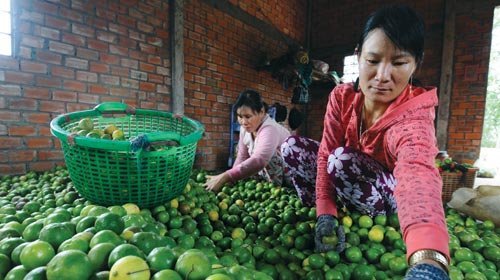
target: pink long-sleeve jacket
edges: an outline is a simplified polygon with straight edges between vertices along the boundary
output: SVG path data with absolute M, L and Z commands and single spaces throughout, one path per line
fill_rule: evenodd
M 257 173 L 261 170 L 268 168 L 273 169 L 268 164 L 273 157 L 281 157 L 278 153 L 281 145 L 290 134 L 288 130 L 267 115 L 260 126 L 257 130 L 255 140 L 242 126 L 240 133 L 237 156 L 232 168 L 227 172 L 233 182 L 248 177 Z M 275 173 L 274 170 L 266 170 L 270 173 Z
M 369 155 L 393 172 L 397 182 L 394 194 L 398 210 L 398 216 L 403 234 L 403 238 L 407 246 L 407 257 L 417 250 L 432 249 L 441 252 L 449 258 L 449 240 L 441 196 L 442 188 L 442 181 L 433 161 L 438 151 L 434 127 L 435 107 L 438 103 L 436 88 L 407 88 L 394 100 L 380 119 L 359 137 L 358 132 L 361 110 L 365 96 L 360 92 L 356 92 L 351 83 L 337 86 L 330 94 L 324 121 L 324 129 L 318 155 L 318 171 L 316 183 L 316 197 L 317 215 L 325 214 L 338 215 L 335 200 L 336 192 L 334 186 L 330 183 L 327 171 L 327 162 L 329 154 L 336 148 L 342 146 L 353 147 Z

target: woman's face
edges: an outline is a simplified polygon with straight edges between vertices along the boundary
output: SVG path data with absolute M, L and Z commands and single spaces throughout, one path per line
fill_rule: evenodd
M 236 112 L 238 121 L 241 126 L 245 128 L 246 131 L 251 133 L 255 132 L 262 122 L 263 118 L 265 117 L 265 113 L 263 108 L 260 112 L 253 111 L 250 107 L 244 105 L 240 107 L 239 107 Z
M 397 98 L 407 85 L 411 76 L 414 72 L 416 68 L 416 62 L 414 57 L 409 53 L 396 48 L 392 41 L 386 35 L 382 29 L 378 28 L 371 31 L 366 38 L 362 47 L 362 50 L 358 57 L 359 67 L 359 84 L 361 89 L 365 96 L 365 98 L 374 103 L 379 103 L 387 104 Z

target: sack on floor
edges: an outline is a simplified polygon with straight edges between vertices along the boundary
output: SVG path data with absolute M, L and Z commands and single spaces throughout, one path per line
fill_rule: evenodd
M 500 226 L 500 186 L 482 185 L 474 189 L 468 188 L 460 188 L 453 192 L 451 201 L 446 204 L 450 207 L 480 221 L 489 220 L 493 221 L 496 226 Z

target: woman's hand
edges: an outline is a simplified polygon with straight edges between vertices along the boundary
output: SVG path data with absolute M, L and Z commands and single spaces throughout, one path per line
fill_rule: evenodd
M 223 185 L 228 182 L 229 182 L 230 178 L 228 174 L 225 172 L 218 175 L 211 176 L 209 175 L 206 176 L 206 182 L 204 185 L 206 190 L 217 192 L 218 192 Z

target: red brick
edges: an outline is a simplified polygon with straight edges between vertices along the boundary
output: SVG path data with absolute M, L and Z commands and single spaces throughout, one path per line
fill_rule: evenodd
M 32 7 L 30 7 L 34 10 L 43 14 L 53 14 L 53 15 L 57 14 L 58 8 L 58 6 L 54 4 L 40 1 L 32 1 L 31 3 Z
M 144 22 L 139 21 L 138 23 L 137 21 L 137 26 L 138 30 L 139 30 L 145 33 L 153 33 L 154 29 L 155 28 L 151 25 Z
M 98 96 L 91 94 L 78 93 L 78 102 L 85 103 L 95 104 L 99 103 L 99 96 Z
M 140 82 L 139 87 L 140 90 L 149 91 L 155 91 L 156 87 L 157 86 L 153 83 L 145 82 Z
M 156 68 L 155 65 L 150 64 L 148 63 L 140 62 L 139 66 L 139 70 L 147 72 L 154 73 Z
M 157 47 L 155 47 L 155 46 L 143 43 L 140 43 L 139 46 L 140 50 L 145 53 L 150 54 L 157 54 Z
M 98 30 L 107 30 L 108 23 L 108 19 L 102 19 L 94 17 L 92 17 L 87 20 L 87 24 L 92 27 Z
M 52 137 L 53 136 L 50 130 L 50 127 L 48 122 L 47 124 L 43 125 L 39 125 L 38 130 L 39 131 L 38 136 Z
M 139 82 L 136 80 L 125 78 L 121 78 L 121 86 L 124 87 L 136 89 L 140 88 L 139 87 Z
M 50 98 L 50 94 L 49 89 L 45 88 L 37 87 L 23 87 L 23 95 L 25 98 L 42 99 L 48 99 Z
M 21 84 L 25 84 L 29 85 L 34 83 L 34 76 L 33 74 L 17 72 L 5 71 L 5 81 L 9 83 Z M 18 90 L 14 88 L 9 86 L 2 89 L 8 93 L 9 92 L 14 91 L 15 95 L 17 91 Z M 5 89 L 10 89 L 8 90 Z
M 68 103 L 67 107 L 68 111 L 68 112 L 72 112 L 85 110 L 90 109 L 90 106 L 88 104 L 78 103 Z
M 152 55 L 148 55 L 147 62 L 153 64 L 157 65 L 161 65 L 162 63 L 162 58 L 160 56 Z
M 52 94 L 53 98 L 53 100 L 60 101 L 72 102 L 76 102 L 77 100 L 77 93 L 72 91 L 66 91 L 58 90 L 54 90 Z
M 38 162 L 29 162 L 28 165 L 28 170 L 32 171 L 39 172 L 50 170 L 52 170 L 56 165 L 53 161 L 47 162 L 42 162 L 36 161 Z
M 45 27 L 40 27 L 40 36 L 46 38 L 52 39 L 55 40 L 59 40 L 60 38 L 60 32 L 59 30 Z
M 137 51 L 130 49 L 129 52 L 129 58 L 138 59 L 136 60 L 146 61 L 148 54 L 145 54 L 147 53 L 141 51 Z
M 40 108 L 39 111 L 41 112 L 45 112 L 64 113 L 65 111 L 65 104 L 64 102 L 50 101 L 40 101 L 39 108 Z
M 111 68 L 111 74 L 117 76 L 125 77 L 129 77 L 130 73 L 130 69 L 128 68 L 113 66 Z
M 123 56 L 128 56 L 128 50 L 127 48 L 115 45 L 110 45 L 109 50 L 111 54 L 115 54 Z
M 63 43 L 52 41 L 50 41 L 49 44 L 49 50 L 53 52 L 62 53 L 60 54 L 74 55 L 75 53 L 75 48 L 71 45 Z
M 0 69 L 17 70 L 19 70 L 19 61 L 16 59 L 6 56 L 0 56 Z
M 95 85 L 91 84 L 90 86 L 89 84 L 89 92 L 94 94 L 98 94 L 100 95 L 109 93 L 107 88 L 100 85 Z
M 90 64 L 90 72 L 103 73 L 109 73 L 110 68 L 107 64 L 96 62 L 91 61 Z
M 63 80 L 63 88 L 68 90 L 72 90 L 80 92 L 85 92 L 87 91 L 87 87 L 85 83 L 74 81 L 69 80 L 65 80 L 64 82 Z
M 7 163 L 9 164 L 0 164 L 0 174 L 5 174 L 16 175 L 27 174 L 26 165 L 22 163 L 17 164 L 13 164 Z
M 125 97 L 130 96 L 130 90 L 126 88 L 110 88 L 110 94 L 116 96 L 121 96 Z
M 18 85 L 4 84 L 0 84 L 0 95 L 9 96 L 21 96 L 21 87 Z M 9 81 L 11 81 L 10 79 Z
M 82 58 L 86 60 L 98 60 L 99 58 L 99 54 L 97 51 L 83 48 L 77 48 L 77 52 L 76 56 L 80 58 Z
M 51 121 L 51 117 L 50 114 L 46 113 L 32 113 L 24 112 L 26 113 L 22 113 L 23 118 L 26 122 L 31 123 L 40 123 L 45 124 L 50 122 Z
M 85 37 L 69 33 L 63 33 L 62 40 L 64 42 L 74 46 L 85 46 L 86 42 L 86 38 Z
M 60 30 L 69 30 L 70 26 L 70 22 L 69 21 L 54 17 L 49 15 L 45 15 L 45 23 L 47 26 L 56 28 Z
M 18 110 L 36 110 L 37 108 L 37 101 L 33 99 L 23 98 L 18 98 L 14 99 L 11 99 L 10 102 L 9 109 Z
M 118 15 L 117 20 L 120 25 L 122 25 L 134 28 L 136 24 L 136 19 L 123 15 Z
M 47 64 L 44 64 L 30 61 L 22 60 L 20 64 L 21 66 L 21 71 L 29 72 L 34 73 L 38 73 L 47 74 Z
M 35 151 L 31 150 L 12 150 L 8 152 L 8 156 L 9 162 L 25 162 L 32 161 L 35 159 L 36 153 Z
M 109 31 L 123 35 L 127 35 L 127 28 L 123 26 L 117 25 L 119 24 L 109 23 Z
M 107 75 L 101 75 L 100 78 L 100 82 L 107 85 L 114 85 L 116 86 L 120 84 L 120 78 L 118 77 Z
M 56 77 L 60 77 L 68 79 L 74 79 L 75 77 L 75 70 L 70 68 L 63 67 L 57 66 L 52 66 L 51 69 L 51 74 Z
M 37 76 L 36 79 L 36 84 L 37 86 L 41 86 L 53 88 L 60 88 L 61 86 L 61 79 L 56 77 L 46 78 L 48 77 Z
M 27 21 L 36 23 L 41 24 L 43 24 L 44 20 L 44 14 L 38 12 L 34 12 L 23 9 L 21 14 L 19 18 L 23 21 Z
M 121 66 L 129 68 L 138 69 L 139 62 L 136 60 L 129 59 L 125 58 L 122 58 L 120 61 Z
M 46 40 L 40 37 L 37 37 L 24 34 L 21 38 L 21 45 L 24 46 L 36 48 L 40 49 L 44 47 L 44 41 Z
M 84 15 L 81 13 L 80 12 L 65 8 L 60 8 L 59 15 L 60 13 L 60 16 L 66 19 L 73 20 L 71 21 L 83 22 Z
M 46 151 L 40 150 L 42 151 L 38 151 L 38 160 L 44 161 L 47 160 L 59 160 L 63 158 L 63 156 L 62 151 Z
M 8 111 L 4 110 L 0 110 L 0 119 L 3 121 L 19 121 L 21 120 L 21 116 L 19 112 Z
M 136 49 L 137 47 L 137 41 L 128 37 L 122 36 L 120 36 L 118 41 L 117 45 L 131 49 Z
M 87 43 L 87 47 L 90 49 L 93 49 L 102 52 L 107 52 L 109 47 L 108 43 L 103 42 L 93 39 L 89 38 Z
M 36 128 L 30 125 L 31 126 L 17 126 L 11 125 L 13 126 L 10 126 L 8 132 L 10 136 L 32 136 L 36 135 Z
M 89 65 L 89 61 L 85 59 L 81 59 L 69 57 L 68 56 L 65 60 L 65 66 L 67 67 L 79 69 L 83 70 L 87 70 Z
M 62 56 L 58 54 L 52 52 L 41 50 L 37 50 L 36 53 L 36 60 L 40 62 L 47 62 L 45 63 L 60 65 L 62 60 Z
M 16 148 L 20 147 L 22 142 L 21 139 L 22 138 L 14 137 L 0 137 L 0 149 L 5 149 Z
M 115 65 L 119 63 L 120 62 L 120 58 L 119 57 L 115 55 L 105 54 L 101 54 L 101 62 L 109 64 L 113 64 Z
M 98 80 L 98 75 L 95 73 L 84 71 L 77 71 L 77 75 L 76 78 L 78 81 L 82 81 L 96 83 Z
M 148 81 L 151 82 L 161 84 L 164 82 L 164 77 L 163 75 L 149 74 L 148 75 Z
M 105 18 L 112 22 L 115 22 L 116 20 L 116 15 L 115 11 L 103 8 L 96 8 L 96 15 L 102 18 Z

